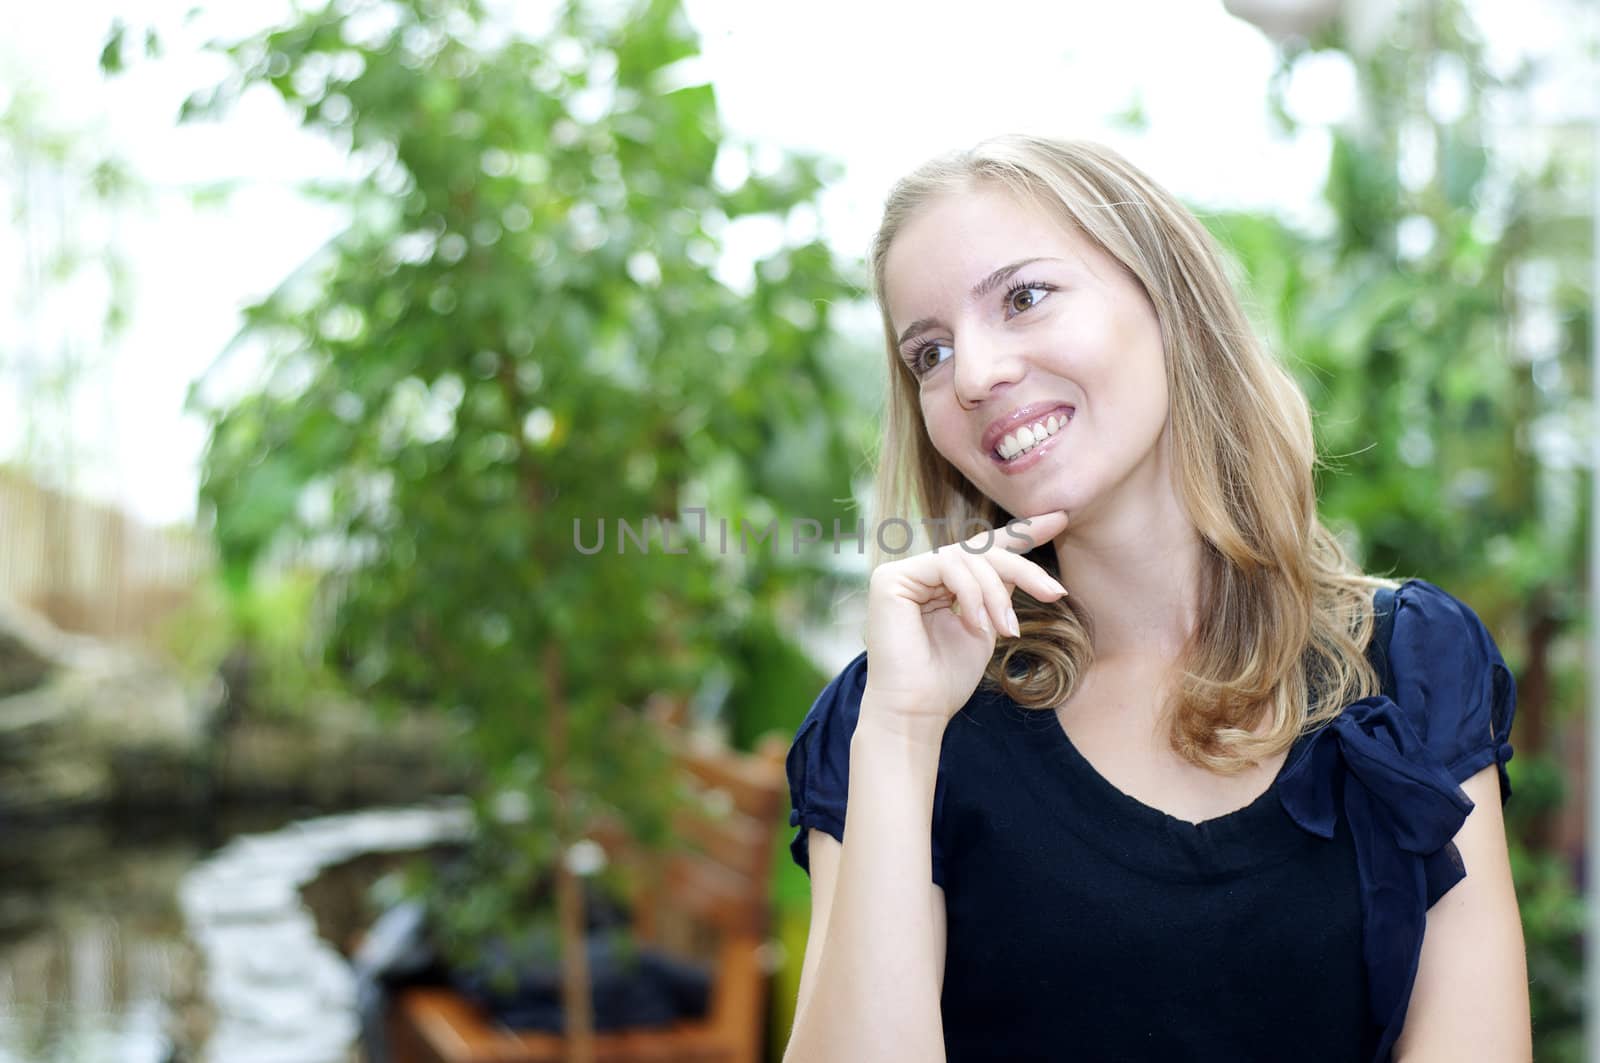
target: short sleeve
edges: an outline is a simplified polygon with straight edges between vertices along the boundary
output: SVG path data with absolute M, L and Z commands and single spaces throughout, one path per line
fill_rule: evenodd
M 1515 707 L 1515 680 L 1488 631 L 1470 606 L 1424 580 L 1409 580 L 1396 591 L 1396 611 L 1389 651 L 1397 702 L 1432 753 L 1459 785 L 1490 764 L 1497 766 L 1503 803 L 1512 791 L 1506 765 L 1513 753 L 1509 739 Z
M 814 827 L 843 842 L 849 779 L 850 745 L 859 715 L 867 674 L 867 660 L 864 651 L 846 666 L 821 692 L 802 722 L 785 759 L 792 809 L 788 823 L 798 829 L 790 844 L 792 858 L 809 876 L 808 829 Z M 944 885 L 943 856 L 935 829 L 932 839 L 932 880 L 937 884 Z M 935 793 L 935 823 L 943 797 L 944 782 L 942 772 Z

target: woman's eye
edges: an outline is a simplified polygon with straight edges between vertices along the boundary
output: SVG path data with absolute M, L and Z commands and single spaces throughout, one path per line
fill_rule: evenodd
M 929 372 L 944 360 L 937 352 L 941 350 L 951 351 L 950 345 L 936 342 L 928 342 L 918 347 L 913 353 L 911 360 L 913 370 L 919 374 Z M 931 354 L 934 359 L 932 362 L 928 361 Z
M 1008 297 L 1008 303 L 1011 310 L 1020 314 L 1041 302 L 1050 289 L 1040 286 L 1015 288 Z

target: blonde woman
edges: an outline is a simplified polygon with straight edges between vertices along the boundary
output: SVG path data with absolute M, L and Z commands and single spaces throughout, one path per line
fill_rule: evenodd
M 866 650 L 826 687 L 801 726 L 789 756 L 795 860 L 812 876 L 812 920 L 787 1063 L 1074 1060 L 1526 1060 L 1532 1057 L 1526 963 L 1502 820 L 1515 683 L 1473 610 L 1428 582 L 1372 579 L 1355 568 L 1317 517 L 1309 407 L 1290 377 L 1253 336 L 1206 231 L 1173 197 L 1113 151 L 1093 144 L 1008 135 L 925 165 L 893 189 L 871 257 L 891 373 L 876 512 L 925 522 L 936 549 L 877 563 L 869 583 Z

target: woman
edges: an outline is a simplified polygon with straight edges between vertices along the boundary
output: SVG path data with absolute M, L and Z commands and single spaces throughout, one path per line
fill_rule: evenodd
M 1095 145 L 1009 135 L 925 165 L 892 190 L 871 259 L 892 375 L 877 513 L 921 515 L 938 549 L 875 565 L 869 587 L 866 648 L 819 696 L 789 752 L 795 860 L 812 875 L 813 915 L 787 1063 L 940 1060 L 1526 1060 L 1532 1056 L 1525 960 L 1501 814 L 1515 685 L 1474 612 L 1432 584 L 1374 579 L 1357 571 L 1316 516 L 1313 437 L 1305 397 L 1252 334 L 1205 229 L 1168 194 L 1114 152 Z

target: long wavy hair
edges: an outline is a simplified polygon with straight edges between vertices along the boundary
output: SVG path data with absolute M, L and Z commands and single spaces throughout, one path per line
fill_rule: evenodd
M 1336 717 L 1343 706 L 1379 690 L 1379 681 L 1363 652 L 1373 631 L 1372 590 L 1395 582 L 1362 574 L 1317 514 L 1313 474 L 1317 461 L 1309 407 L 1302 390 L 1251 329 L 1211 235 L 1183 205 L 1115 151 L 1091 142 L 1008 134 L 935 159 L 900 180 L 891 191 L 869 255 L 875 292 L 883 319 L 889 377 L 874 500 L 875 514 L 945 519 L 922 525 L 935 548 L 957 540 L 963 527 L 1000 527 L 1012 519 L 935 450 L 921 418 L 918 381 L 898 355 L 885 292 L 885 265 L 890 247 L 907 222 L 934 200 L 984 187 L 1004 188 L 1025 205 L 1053 214 L 1117 261 L 1142 287 L 1156 310 L 1164 348 L 1177 494 L 1202 539 L 1198 620 L 1178 663 L 1182 677 L 1169 712 L 1171 746 L 1184 760 L 1229 775 L 1286 750 L 1300 734 Z M 1055 603 L 1040 603 L 1019 589 L 1014 599 L 1022 637 L 999 644 L 983 680 L 1027 709 L 1053 709 L 1068 699 L 1093 658 L 1093 617 L 1071 594 Z M 1046 542 L 1027 555 L 1060 579 L 1053 545 Z

